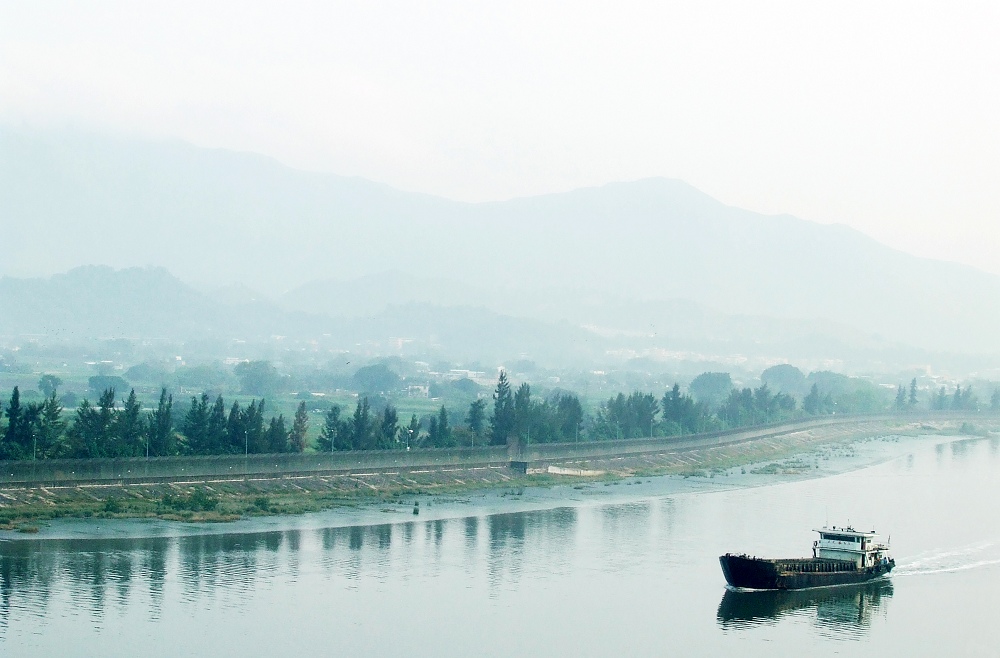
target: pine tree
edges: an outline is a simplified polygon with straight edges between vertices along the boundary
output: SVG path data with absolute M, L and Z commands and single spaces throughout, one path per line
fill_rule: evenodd
M 444 405 L 442 405 L 436 418 L 437 434 L 435 442 L 432 444 L 436 447 L 447 447 L 452 445 L 452 432 L 449 423 L 448 414 Z
M 238 401 L 234 401 L 231 407 L 227 418 L 225 431 L 227 444 L 227 452 L 231 454 L 236 454 L 248 452 L 247 438 L 245 428 L 243 413 Z
M 428 423 L 428 431 L 427 440 L 431 447 L 438 447 L 439 438 L 438 431 L 438 420 L 437 416 L 431 416 Z
M 20 459 L 35 459 L 37 455 L 37 434 L 39 426 L 41 420 L 42 404 L 32 402 L 24 406 L 23 410 L 21 430 L 18 437 L 19 449 L 21 455 Z
M 326 451 L 341 450 L 351 450 L 350 436 L 350 432 L 346 422 L 341 419 L 341 406 L 333 404 L 325 416 L 324 421 L 324 425 L 320 432 L 318 443 L 320 450 Z
M 485 413 L 486 403 L 485 399 L 479 398 L 471 403 L 466 418 L 466 422 L 475 439 L 481 439 L 485 428 L 486 412 Z
M 352 450 L 367 450 L 373 448 L 373 426 L 370 411 L 370 406 L 368 398 L 364 397 L 358 401 L 352 420 L 351 433 Z
M 283 415 L 279 414 L 278 418 L 272 417 L 270 421 L 266 436 L 269 453 L 280 453 L 287 452 L 288 444 L 288 433 L 285 428 L 285 420 Z
M 530 442 L 530 438 L 532 415 L 532 406 L 530 386 L 527 382 L 523 382 L 515 392 L 513 399 L 514 421 L 514 432 L 519 439 Z
M 98 457 L 108 457 L 114 454 L 116 439 L 115 433 L 118 410 L 116 405 L 114 388 L 108 388 L 99 396 L 97 412 L 97 425 Z
M 895 411 L 903 411 L 906 407 L 906 392 L 904 386 L 900 384 L 897 389 L 897 393 L 894 404 Z
M 191 396 L 191 405 L 183 421 L 182 432 L 186 440 L 188 450 L 194 454 L 208 454 L 208 434 L 209 400 L 207 393 L 203 393 L 200 397 Z
M 109 388 L 102 393 L 96 407 L 91 405 L 87 399 L 83 400 L 77 410 L 75 419 L 67 434 L 70 456 L 81 458 L 99 458 L 111 456 L 110 452 L 114 447 L 114 432 L 117 413 L 114 389 Z
M 243 424 L 245 432 L 245 444 L 249 453 L 266 453 L 269 449 L 269 445 L 264 424 L 264 416 L 265 400 L 262 399 L 258 402 L 252 401 L 245 411 Z
M 215 455 L 223 454 L 227 445 L 227 437 L 226 433 L 228 422 L 224 401 L 221 395 L 218 395 L 208 415 L 208 421 L 207 425 L 205 453 Z
M 695 402 L 692 396 L 681 393 L 679 384 L 675 383 L 670 391 L 665 394 L 661 402 L 663 425 L 668 435 L 679 433 L 690 433 L 703 431 L 708 413 L 704 404 Z M 818 405 L 818 392 L 816 398 Z
M 10 400 L 7 406 L 6 415 L 8 419 L 8 424 L 3 437 L 3 441 L 0 445 L 0 459 L 23 459 L 22 435 L 25 429 L 24 412 L 20 402 L 19 386 L 14 386 Z
M 67 433 L 67 443 L 69 444 L 68 457 L 77 458 L 94 457 L 101 456 L 98 452 L 98 446 L 97 435 L 100 431 L 97 427 L 97 411 L 85 397 L 76 410 L 74 420 Z
M 559 431 L 562 440 L 578 440 L 580 431 L 582 427 L 583 415 L 583 409 L 578 397 L 568 394 L 563 394 L 558 396 L 556 403 L 556 410 L 558 418 Z
M 308 429 L 308 414 L 304 400 L 299 404 L 294 417 L 291 431 L 289 435 L 289 444 L 292 452 L 304 452 L 306 445 L 306 436 Z
M 129 396 L 123 403 L 123 407 L 116 417 L 114 432 L 116 439 L 116 443 L 113 456 L 141 456 L 144 451 L 144 429 L 140 406 L 137 401 L 134 389 L 132 389 Z
M 378 428 L 378 432 L 377 447 L 384 449 L 389 449 L 397 447 L 399 428 L 397 410 L 391 405 L 387 405 L 383 411 Z
M 910 408 L 915 408 L 917 404 L 917 382 L 916 378 L 913 378 L 910 383 L 908 404 Z
M 419 441 L 420 437 L 421 423 L 416 414 L 412 414 L 410 422 L 405 430 L 407 437 L 407 449 L 414 445 Z
M 62 417 L 63 408 L 58 401 L 54 390 L 42 405 L 36 436 L 37 440 L 37 459 L 62 457 L 67 448 L 63 444 L 63 436 L 66 424 Z
M 941 386 L 936 396 L 932 400 L 931 406 L 933 410 L 943 410 L 947 409 L 948 403 L 948 398 L 945 386 Z
M 166 389 L 162 388 L 157 408 L 148 414 L 147 421 L 146 437 L 147 443 L 147 451 L 150 456 L 164 456 L 173 454 L 175 450 L 173 438 L 172 409 L 172 395 L 168 395 Z
M 490 419 L 491 445 L 503 445 L 507 443 L 515 429 L 515 422 L 513 398 L 505 371 L 500 371 L 497 386 L 493 395 L 494 405 L 493 413 Z

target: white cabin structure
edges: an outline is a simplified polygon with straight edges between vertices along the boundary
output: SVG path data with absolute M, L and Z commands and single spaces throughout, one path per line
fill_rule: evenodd
M 821 537 L 813 543 L 813 558 L 832 559 L 846 561 L 853 561 L 859 569 L 874 566 L 888 559 L 887 553 L 889 546 L 876 541 L 877 534 L 873 531 L 858 531 L 851 527 L 825 527 L 815 530 Z

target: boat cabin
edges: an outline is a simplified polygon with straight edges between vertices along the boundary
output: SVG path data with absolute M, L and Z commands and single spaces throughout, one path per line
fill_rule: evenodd
M 888 546 L 876 541 L 877 534 L 873 531 L 858 531 L 851 527 L 825 527 L 814 530 L 819 533 L 820 538 L 813 543 L 813 557 L 826 559 L 847 560 L 853 561 L 859 569 L 874 566 L 883 560 L 888 558 L 884 555 L 888 550 Z

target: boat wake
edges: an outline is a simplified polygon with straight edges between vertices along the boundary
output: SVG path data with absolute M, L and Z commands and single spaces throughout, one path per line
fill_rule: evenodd
M 1000 564 L 1000 543 L 990 541 L 950 550 L 923 553 L 907 558 L 897 559 L 897 567 L 892 571 L 893 576 L 907 576 L 957 572 L 982 568 Z

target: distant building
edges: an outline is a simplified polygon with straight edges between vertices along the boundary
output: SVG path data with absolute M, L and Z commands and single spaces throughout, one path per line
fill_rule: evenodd
M 415 398 L 429 398 L 429 385 L 409 385 L 407 388 L 407 396 Z

